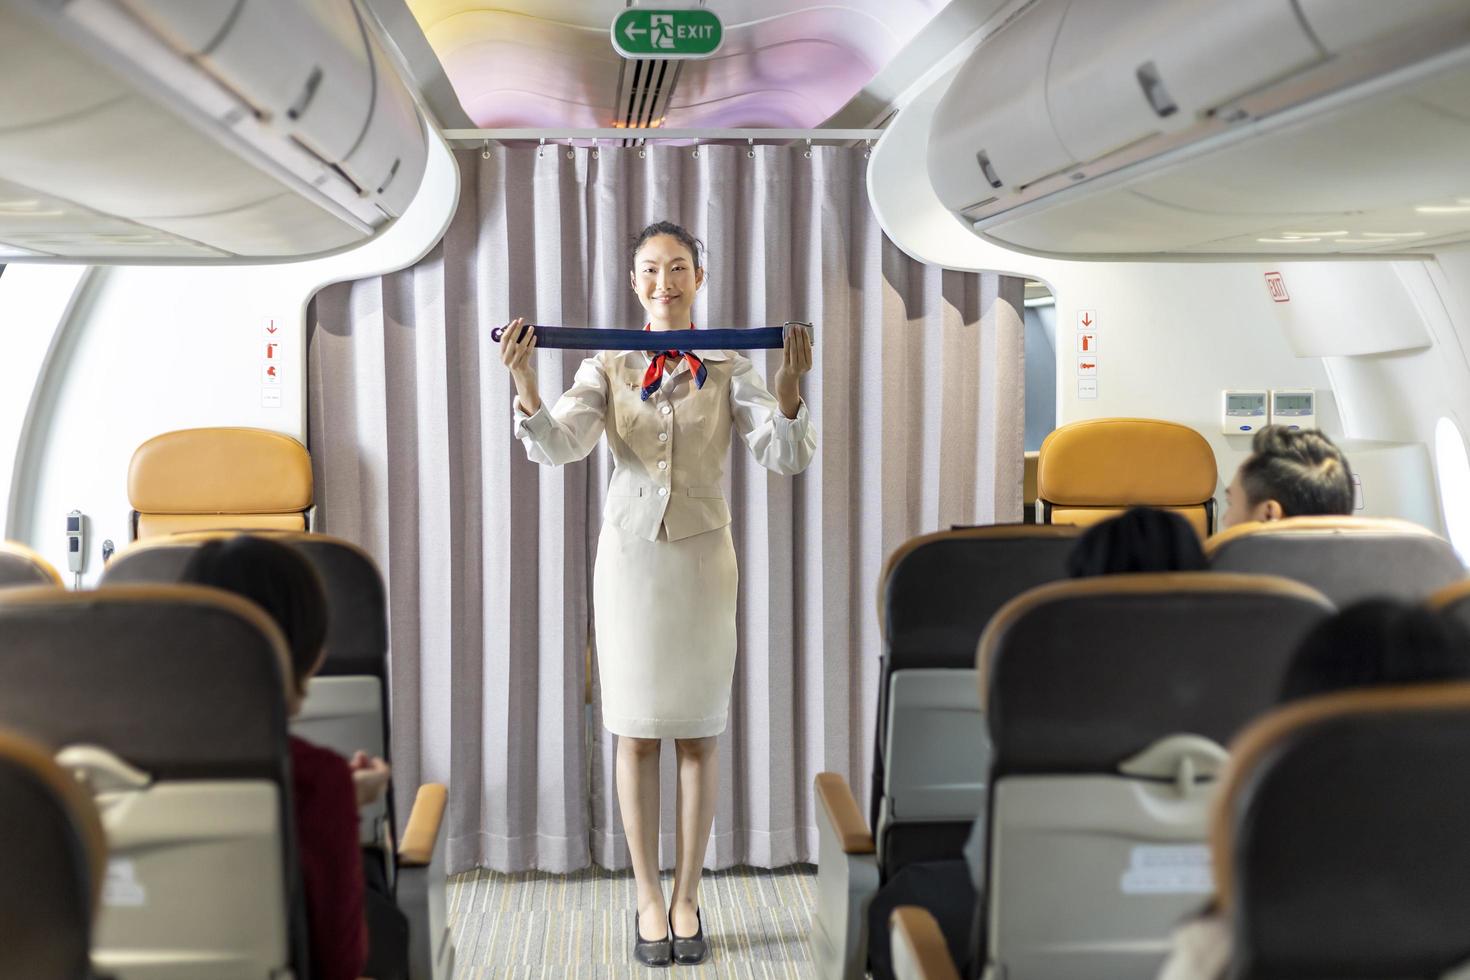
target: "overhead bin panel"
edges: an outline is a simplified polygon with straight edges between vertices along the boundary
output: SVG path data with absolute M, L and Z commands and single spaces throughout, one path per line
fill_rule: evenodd
M 1073 1 L 1067 10 L 1050 57 L 1047 88 L 1052 128 L 1077 162 L 1088 162 L 1157 134 L 1186 129 L 1216 107 L 1322 60 L 1322 55 L 1295 15 L 1290 0 L 1167 0 Z
M 1470 239 L 1470 2 L 1332 0 L 1039 0 L 975 50 L 940 100 L 928 138 L 928 169 L 939 200 L 979 234 L 1001 246 L 1034 253 L 1077 258 L 1412 255 Z M 997 179 L 983 181 L 973 155 L 982 147 Z M 1038 103 L 1033 77 L 1040 67 L 1047 77 L 1047 97 Z
M 236 254 L 262 256 L 289 255 L 304 248 L 314 252 L 326 252 L 345 247 L 359 240 L 359 235 L 352 229 L 334 220 L 325 212 L 303 209 L 291 194 L 283 194 L 242 207 L 226 216 L 216 215 L 167 219 L 161 218 L 152 219 L 151 224 L 175 235 L 190 238 L 206 235 L 219 247 Z
M 126 97 L 108 105 L 106 111 L 65 118 L 17 131 L 0 131 L 0 175 L 105 213 L 136 219 L 172 215 L 198 215 L 232 210 L 280 193 L 280 185 L 212 141 L 204 141 L 181 120 L 158 112 L 138 97 Z
M 1329 53 L 1338 53 L 1397 34 L 1433 28 L 1436 21 L 1470 18 L 1470 6 L 1463 0 L 1297 0 L 1296 4 L 1305 22 L 1322 45 Z
M 120 4 L 142 23 L 184 55 L 197 55 L 208 51 L 222 36 L 236 13 L 247 0 L 117 0 Z
M 198 62 L 254 108 L 266 122 L 292 135 L 331 165 L 341 163 L 357 144 L 368 122 L 374 86 L 364 32 L 352 3 L 341 0 L 245 0 L 226 33 Z
M 367 241 L 406 209 L 424 175 L 429 139 L 407 87 L 351 0 L 0 0 L 0 62 L 7 72 L 0 93 L 0 188 L 20 188 L 8 198 L 0 194 L 0 243 L 35 254 L 115 262 L 196 259 L 234 261 L 309 257 Z
M 342 165 L 342 169 L 358 186 L 366 198 L 375 202 L 387 215 L 395 217 L 403 213 L 414 196 L 422 180 L 427 158 L 426 138 L 416 108 L 406 90 L 400 85 L 376 85 L 372 114 L 362 140 Z M 393 78 L 393 70 L 386 53 L 374 38 L 370 46 L 376 78 Z
M 1040 178 L 1070 167 L 1075 161 L 1051 126 L 1046 95 L 1046 65 L 1067 7 L 1066 0 L 1044 0 L 991 39 L 963 66 L 936 110 L 928 163 L 929 176 L 939 197 L 950 209 L 962 212 L 982 202 L 1002 197 Z
M 0 64 L 3 68 L 0 87 L 0 134 L 18 131 L 30 126 L 48 123 L 53 120 L 100 110 L 124 97 L 114 75 L 76 60 L 68 48 L 50 36 L 31 29 L 30 23 L 0 5 Z M 40 81 L 45 88 L 35 87 Z
M 1340 107 L 1147 173 L 1112 188 L 1043 206 L 1044 201 L 988 222 L 982 234 L 998 243 L 1025 251 L 1110 257 L 1167 253 L 1235 255 L 1411 254 L 1470 239 L 1470 209 L 1455 202 L 1470 199 L 1470 120 L 1440 110 L 1424 98 L 1425 93 L 1470 107 L 1470 62 L 1456 71 Z

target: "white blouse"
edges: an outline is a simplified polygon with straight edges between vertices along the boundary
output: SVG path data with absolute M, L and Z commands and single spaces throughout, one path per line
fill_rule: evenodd
M 803 399 L 795 419 L 786 418 L 749 358 L 732 350 L 695 351 L 707 370 L 705 385 L 698 389 L 684 359 L 666 372 L 659 389 L 644 402 L 640 390 L 651 357 L 642 351 L 601 352 L 582 361 L 570 389 L 549 409 L 544 404 L 529 417 L 515 404 L 515 435 L 522 441 L 531 460 L 546 465 L 561 465 L 585 458 L 605 431 L 615 464 L 603 519 L 649 540 L 656 540 L 662 525 L 671 541 L 725 526 L 731 520 L 722 487 L 732 428 L 737 429 L 758 463 L 778 474 L 793 475 L 807 468 L 816 451 L 816 432 Z

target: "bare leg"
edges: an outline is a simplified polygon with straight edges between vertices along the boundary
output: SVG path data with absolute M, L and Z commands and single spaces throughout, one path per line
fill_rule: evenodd
M 664 898 L 661 888 L 658 857 L 659 793 L 658 769 L 661 740 L 617 736 L 616 777 L 619 805 L 636 883 L 639 931 L 644 940 L 661 940 L 667 933 Z
M 713 737 L 676 740 L 678 767 L 676 837 L 676 861 L 671 915 L 676 936 L 693 936 L 700 928 L 697 917 L 698 893 L 704 859 L 711 831 L 718 788 L 717 738 Z

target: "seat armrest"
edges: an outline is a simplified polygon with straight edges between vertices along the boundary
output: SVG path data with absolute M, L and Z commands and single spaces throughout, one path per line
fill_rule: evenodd
M 447 801 L 447 788 L 441 784 L 426 784 L 419 788 L 405 828 L 397 855 L 396 900 L 409 923 L 409 980 L 450 980 L 454 975 L 455 952 L 447 912 L 445 852 L 447 834 L 442 831 Z
M 398 849 L 398 867 L 423 867 L 429 864 L 439 837 L 447 803 L 447 788 L 442 784 L 425 784 L 419 788 Z
M 822 772 L 815 777 L 815 786 L 818 799 L 840 841 L 842 851 L 847 854 L 875 854 L 875 842 L 850 787 L 841 775 L 831 772 Z
M 820 805 L 816 814 L 818 834 L 818 866 L 815 908 L 811 931 L 813 960 L 819 980 L 863 980 L 867 961 L 867 912 L 880 883 L 874 842 L 848 784 L 839 774 L 828 772 L 817 775 L 814 788 Z
M 944 937 L 936 921 L 930 912 L 918 906 L 900 906 L 893 911 L 889 919 L 892 966 L 896 980 L 959 980 L 959 973 L 952 960 Z

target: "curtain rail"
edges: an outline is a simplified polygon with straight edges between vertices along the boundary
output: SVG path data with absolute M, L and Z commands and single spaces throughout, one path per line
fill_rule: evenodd
M 636 141 L 640 143 L 661 140 L 740 140 L 760 142 L 785 141 L 807 141 L 818 143 L 876 141 L 885 132 L 879 129 L 690 129 L 638 128 L 588 128 L 532 129 L 495 128 L 491 129 L 445 129 L 442 134 L 444 139 L 452 145 L 467 146 L 480 144 L 486 141 L 543 140 L 550 142 L 577 140 Z

